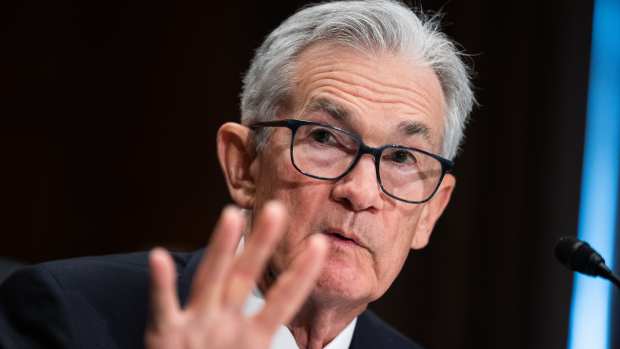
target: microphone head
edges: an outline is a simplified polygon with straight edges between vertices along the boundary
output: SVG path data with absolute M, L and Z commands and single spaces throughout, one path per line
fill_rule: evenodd
M 565 236 L 560 238 L 555 247 L 555 255 L 558 260 L 569 269 L 589 275 L 594 276 L 600 276 L 601 265 L 605 263 L 602 257 L 587 243 L 572 237 Z

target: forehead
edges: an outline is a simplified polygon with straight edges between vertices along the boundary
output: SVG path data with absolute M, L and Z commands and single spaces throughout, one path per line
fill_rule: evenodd
M 444 98 L 438 78 L 431 68 L 417 63 L 410 59 L 390 53 L 363 53 L 358 50 L 331 44 L 317 44 L 305 49 L 299 56 L 296 62 L 294 80 L 295 86 L 292 98 L 292 105 L 295 111 L 301 113 L 323 108 L 329 117 L 339 119 L 363 136 L 392 137 L 400 130 L 426 129 L 430 148 L 436 148 L 440 143 L 443 132 Z

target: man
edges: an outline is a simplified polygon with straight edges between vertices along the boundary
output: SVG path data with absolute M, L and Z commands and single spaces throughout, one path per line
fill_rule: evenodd
M 205 253 L 170 255 L 159 248 L 151 252 L 49 263 L 19 271 L 2 286 L 1 346 L 8 348 L 33 347 L 56 348 L 290 348 L 419 348 L 366 310 L 367 305 L 384 294 L 398 274 L 410 250 L 426 246 L 434 225 L 448 203 L 456 181 L 449 173 L 473 101 L 467 71 L 454 47 L 432 21 L 424 22 L 402 4 L 386 0 L 325 3 L 300 10 L 271 33 L 258 50 L 244 81 L 241 124 L 227 123 L 220 128 L 217 140 L 218 154 L 230 193 L 237 206 L 225 209 Z

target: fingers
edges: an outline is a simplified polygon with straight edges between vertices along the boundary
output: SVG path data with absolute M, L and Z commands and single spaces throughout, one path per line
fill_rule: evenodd
M 237 208 L 231 206 L 225 208 L 213 233 L 210 242 L 203 258 L 194 275 L 188 308 L 205 308 L 220 301 L 224 283 L 231 267 L 234 258 L 235 250 L 239 242 L 245 224 L 245 220 L 241 211 Z
M 270 331 L 275 331 L 277 327 L 284 323 L 288 323 L 303 304 L 310 292 L 322 268 L 327 252 L 327 242 L 323 236 L 318 235 L 314 235 L 309 240 L 307 249 L 298 255 L 290 267 L 286 272 L 279 276 L 276 282 L 268 292 L 266 296 L 266 303 L 264 308 L 260 313 L 256 315 L 256 320 Z
M 151 312 L 151 323 L 156 327 L 170 320 L 179 310 L 179 306 L 177 298 L 176 283 L 175 284 L 176 274 L 175 267 L 171 257 L 163 248 L 155 248 L 150 252 L 149 257 L 151 288 L 150 292 Z
M 224 211 L 212 238 L 207 251 L 195 274 L 188 309 L 195 309 L 199 311 L 212 311 L 216 307 L 222 306 L 239 310 L 244 304 L 249 293 L 261 276 L 266 264 L 285 230 L 286 222 L 285 208 L 277 202 L 267 203 L 254 223 L 252 233 L 248 236 L 242 255 L 235 257 L 235 252 L 244 224 L 243 218 L 238 209 L 228 208 Z M 269 329 L 275 329 L 279 325 L 288 321 L 304 302 L 320 271 L 326 254 L 327 244 L 323 237 L 317 235 L 309 239 L 307 248 L 295 258 L 290 268 L 279 277 L 267 296 L 267 305 L 259 315 L 265 322 Z
M 267 262 L 284 232 L 286 223 L 286 216 L 285 209 L 279 202 L 271 202 L 266 204 L 254 223 L 252 231 L 244 247 L 244 252 L 236 261 L 231 274 L 226 294 L 225 302 L 229 306 L 240 308 L 244 305 L 246 299 L 251 290 L 255 286 L 263 271 Z

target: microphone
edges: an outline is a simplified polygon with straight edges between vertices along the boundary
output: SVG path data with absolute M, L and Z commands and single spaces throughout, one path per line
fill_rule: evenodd
M 606 265 L 604 260 L 601 255 L 594 250 L 587 242 L 579 240 L 573 237 L 564 236 L 560 238 L 555 247 L 555 255 L 559 262 L 571 270 L 592 276 L 600 276 L 610 281 L 620 288 L 620 278 Z

